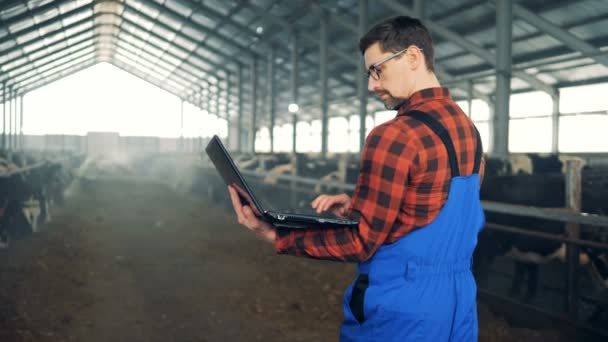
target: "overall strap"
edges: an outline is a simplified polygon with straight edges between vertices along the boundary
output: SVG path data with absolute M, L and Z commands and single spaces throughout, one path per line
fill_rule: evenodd
M 419 121 L 429 127 L 436 135 L 440 137 L 446 148 L 450 165 L 452 178 L 460 176 L 458 164 L 458 161 L 453 142 L 448 132 L 440 122 L 426 113 L 414 110 L 404 114 Z M 479 131 L 475 128 L 477 139 L 473 171 L 473 174 L 478 174 L 479 172 L 481 160 L 483 152 L 482 143 Z
M 482 142 L 479 131 L 478 131 L 476 127 L 475 126 L 475 130 L 477 137 L 477 142 L 475 156 L 473 172 L 474 174 L 478 174 L 479 172 L 481 160 L 483 153 Z
M 408 112 L 404 115 L 409 116 L 419 121 L 429 127 L 442 141 L 447 151 L 451 172 L 452 178 L 460 176 L 458 160 L 456 154 L 453 142 L 444 126 L 437 120 L 426 113 L 419 111 L 414 110 Z

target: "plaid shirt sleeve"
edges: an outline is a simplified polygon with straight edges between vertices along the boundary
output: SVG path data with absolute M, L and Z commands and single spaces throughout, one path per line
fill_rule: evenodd
M 351 216 L 359 216 L 360 223 L 357 228 L 291 230 L 278 228 L 275 244 L 277 253 L 321 259 L 354 262 L 364 261 L 371 257 L 387 238 L 393 227 L 400 224 L 397 219 L 404 197 L 410 169 L 417 160 L 417 149 L 414 141 L 409 140 L 404 132 L 392 125 L 390 121 L 373 129 L 366 140 L 362 155 L 361 169 L 350 207 Z

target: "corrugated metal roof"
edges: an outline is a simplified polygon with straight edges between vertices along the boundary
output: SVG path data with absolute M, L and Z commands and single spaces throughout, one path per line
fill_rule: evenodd
M 222 115 L 236 113 L 236 86 L 238 70 L 243 72 L 245 111 L 250 111 L 252 57 L 258 60 L 258 101 L 260 122 L 267 120 L 268 66 L 271 47 L 275 49 L 278 121 L 291 119 L 286 114 L 291 66 L 290 37 L 292 31 L 298 33 L 300 45 L 300 99 L 303 118 L 319 118 L 319 16 L 321 9 L 330 14 L 329 47 L 330 102 L 344 113 L 356 113 L 358 102 L 356 98 L 356 65 L 360 60 L 358 49 L 358 0 L 241 0 L 229 1 L 207 0 L 6 0 L 0 3 L 0 80 L 20 95 L 100 62 L 109 62 L 168 91 L 185 100 L 204 107 L 213 102 L 213 109 L 234 99 Z M 475 78 L 475 89 L 478 94 L 491 95 L 494 88 L 493 61 L 469 51 L 459 42 L 438 34 L 444 28 L 494 55 L 496 38 L 494 2 L 481 0 L 433 0 L 424 2 L 428 16 L 425 21 L 431 29 L 436 46 L 436 62 L 442 71 L 441 80 L 452 87 L 454 96 L 466 96 L 465 83 L 449 81 Z M 597 54 L 589 58 L 575 52 L 559 39 L 540 30 L 535 22 L 527 22 L 515 15 L 513 22 L 513 67 L 550 86 L 557 86 L 602 81 L 608 79 L 608 68 L 596 62 Z M 608 45 L 608 0 L 528 0 L 513 2 L 598 49 Z M 369 24 L 411 9 L 414 1 L 379 0 L 369 2 Z M 517 77 L 511 84 L 515 91 L 533 89 L 526 80 Z M 370 101 L 368 110 L 381 109 L 380 102 Z

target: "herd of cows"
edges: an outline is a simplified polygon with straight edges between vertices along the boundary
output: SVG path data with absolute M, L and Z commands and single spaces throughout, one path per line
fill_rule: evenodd
M 291 203 L 291 207 L 302 207 L 307 205 L 317 192 L 345 192 L 328 184 L 304 184 L 298 187 L 300 194 L 294 202 L 292 181 L 283 175 L 355 185 L 359 169 L 358 156 L 347 154 L 324 160 L 304 154 L 240 154 L 235 157 L 235 161 L 246 174 L 261 174 L 250 178 L 255 192 L 261 194 L 262 200 L 272 199 L 272 203 Z M 552 155 L 529 154 L 525 155 L 514 155 L 505 160 L 488 158 L 481 193 L 481 200 L 548 208 L 566 208 L 565 159 Z M 485 285 L 497 258 L 507 258 L 513 261 L 513 266 L 509 295 L 527 302 L 533 301 L 540 287 L 544 265 L 551 263 L 566 263 L 566 246 L 563 242 L 548 240 L 486 228 L 479 234 L 479 242 L 474 257 L 474 271 L 481 285 Z M 580 252 L 580 281 L 592 281 L 591 287 L 597 289 L 590 296 L 600 299 L 586 319 L 592 322 L 608 320 L 608 251 L 598 248 L 594 249 L 584 247 Z M 600 215 L 608 215 L 608 165 L 587 165 L 582 168 L 582 212 Z M 486 211 L 486 222 L 553 234 L 557 236 L 565 236 L 566 224 L 561 222 Z M 195 191 L 209 195 L 216 201 L 226 202 L 225 188 L 210 163 L 205 163 L 204 173 L 208 176 L 193 185 L 198 187 Z M 581 239 L 608 243 L 608 227 L 581 226 Z
M 178 190 L 191 192 L 229 206 L 226 188 L 204 153 L 200 155 L 169 155 L 143 156 L 133 159 L 115 160 L 65 155 L 50 157 L 0 154 L 0 248 L 7 247 L 10 241 L 29 235 L 51 219 L 51 211 L 54 205 L 62 202 L 66 189 L 77 180 L 79 184 L 86 184 L 92 175 L 103 177 L 115 175 L 153 178 L 169 183 Z M 243 154 L 235 155 L 235 161 L 248 176 L 256 193 L 271 206 L 275 203 L 290 203 L 292 207 L 305 207 L 316 194 L 345 192 L 345 184 L 351 188 L 356 182 L 359 170 L 359 157 L 353 154 L 344 154 L 325 159 L 304 154 Z M 511 274 L 509 295 L 531 303 L 541 293 L 545 265 L 565 264 L 566 245 L 562 242 L 527 236 L 504 231 L 486 228 L 481 232 L 473 263 L 476 276 L 482 288 L 487 282 L 487 277 L 495 268 L 497 259 L 513 261 L 513 268 L 506 273 Z M 555 156 L 515 155 L 506 160 L 488 159 L 481 194 L 481 200 L 548 208 L 562 208 L 566 206 L 566 185 L 563 160 Z M 593 313 L 584 319 L 608 324 L 608 251 L 600 248 L 581 247 L 578 269 L 582 275 L 578 281 L 591 282 L 581 288 L 594 288 L 594 293 L 584 294 L 595 299 Z M 608 216 L 608 165 L 584 166 L 582 170 L 582 212 Z M 561 222 L 486 211 L 486 222 L 561 236 L 566 235 L 566 224 Z M 608 227 L 581 225 L 580 239 L 608 244 Z M 284 175 L 327 181 L 323 183 L 303 182 L 295 183 Z
M 78 166 L 82 157 L 70 156 L 47 156 L 18 153 L 0 153 L 0 248 L 7 248 L 12 240 L 23 238 L 39 230 L 40 226 L 50 221 L 52 206 L 63 203 L 65 190 L 73 178 L 73 172 Z

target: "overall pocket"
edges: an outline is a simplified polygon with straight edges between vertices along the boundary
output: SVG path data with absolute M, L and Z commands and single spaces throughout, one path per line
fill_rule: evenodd
M 357 279 L 354 285 L 351 297 L 349 303 L 349 307 L 353 315 L 357 321 L 361 324 L 365 321 L 364 308 L 364 301 L 365 293 L 369 285 L 369 276 L 366 274 L 360 274 Z

